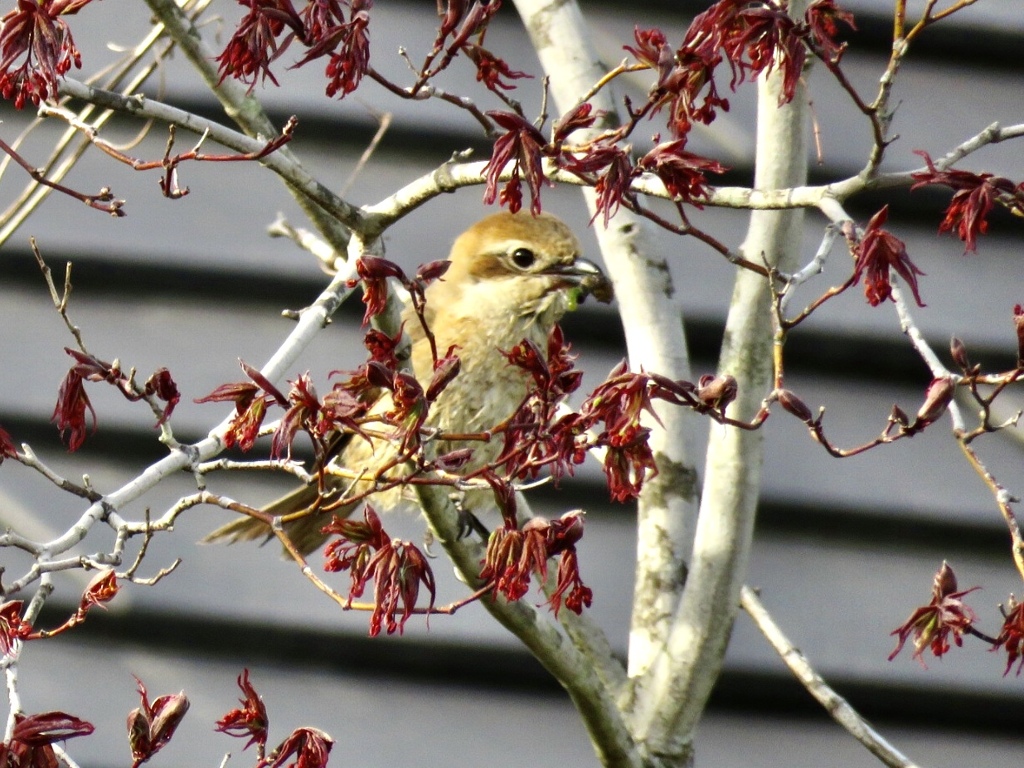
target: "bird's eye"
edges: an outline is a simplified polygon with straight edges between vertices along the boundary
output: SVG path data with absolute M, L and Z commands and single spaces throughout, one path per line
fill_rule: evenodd
M 515 248 L 511 255 L 512 262 L 520 269 L 528 269 L 535 263 L 536 257 L 533 251 L 527 248 Z

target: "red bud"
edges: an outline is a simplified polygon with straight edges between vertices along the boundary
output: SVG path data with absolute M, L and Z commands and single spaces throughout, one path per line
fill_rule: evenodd
M 805 403 L 793 393 L 789 390 L 783 389 L 778 392 L 778 400 L 781 406 L 788 412 L 795 416 L 806 424 L 813 423 L 813 414 Z

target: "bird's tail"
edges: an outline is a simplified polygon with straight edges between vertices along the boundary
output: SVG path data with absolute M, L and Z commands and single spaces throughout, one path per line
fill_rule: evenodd
M 259 540 L 264 543 L 274 536 L 269 526 L 261 520 L 245 516 L 237 519 L 213 531 L 202 539 L 201 543 L 232 543 Z M 285 529 L 297 549 L 305 555 L 319 548 L 327 538 L 320 530 L 326 522 L 326 515 L 312 514 L 288 523 Z M 318 490 L 316 484 L 309 484 L 298 488 L 262 508 L 262 512 L 275 516 L 282 516 L 308 509 L 318 500 Z M 341 516 L 345 516 L 345 511 L 338 511 Z

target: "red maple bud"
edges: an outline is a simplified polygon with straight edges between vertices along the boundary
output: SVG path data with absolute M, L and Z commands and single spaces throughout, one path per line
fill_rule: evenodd
M 387 278 L 395 278 L 404 283 L 408 282 L 404 272 L 397 264 L 383 258 L 364 255 L 357 260 L 356 267 L 360 280 L 363 284 L 363 301 L 366 306 L 363 321 L 364 326 L 368 324 L 373 317 L 383 312 L 386 306 L 388 294 Z M 357 281 L 350 281 L 349 285 L 354 286 Z
M 525 340 L 508 352 L 502 352 L 511 363 L 531 373 L 533 387 L 518 409 L 507 421 L 504 431 L 504 446 L 497 460 L 513 478 L 536 477 L 542 466 L 548 466 L 555 481 L 583 460 L 587 442 L 586 431 L 600 416 L 593 413 L 581 416 L 574 414 L 556 417 L 557 409 L 567 395 L 578 389 L 582 381 L 582 372 L 573 369 L 575 358 L 558 325 L 549 333 L 546 358 L 534 342 Z
M 737 397 L 738 387 L 735 377 L 727 374 L 718 376 L 706 374 L 699 379 L 695 394 L 698 400 L 705 409 L 710 409 L 722 413 L 733 400 Z
M 663 94 L 657 102 L 658 109 L 666 103 L 669 107 L 669 126 L 677 137 L 685 136 L 694 121 L 709 125 L 715 118 L 718 108 L 728 111 L 730 102 L 719 95 L 714 77 L 715 70 L 721 61 L 721 57 L 702 50 L 690 50 L 685 45 L 676 52 L 676 59 L 679 63 L 670 73 L 663 86 Z
M 855 262 L 854 271 L 854 282 L 859 283 L 863 275 L 865 283 L 865 296 L 871 306 L 876 306 L 891 297 L 890 270 L 894 270 L 910 287 L 918 306 L 925 306 L 919 294 L 917 277 L 925 274 L 915 266 L 908 256 L 904 243 L 882 227 L 886 222 L 888 214 L 888 204 L 871 218 L 860 241 L 854 247 Z
M 571 345 L 565 340 L 562 328 L 556 324 L 549 333 L 547 341 L 547 364 L 551 379 L 551 383 L 556 387 L 559 393 L 572 393 L 579 385 L 579 379 L 580 373 L 574 369 L 576 357 L 571 351 Z
M 744 0 L 718 0 L 692 20 L 684 39 L 683 47 L 703 52 L 715 51 L 722 47 L 727 36 L 735 33 L 742 27 L 740 14 L 749 4 Z
M 770 72 L 777 67 L 782 71 L 783 81 L 778 101 L 779 107 L 793 100 L 803 68 L 807 51 L 796 24 L 788 15 L 785 8 L 773 4 L 745 8 L 734 15 L 729 22 L 718 25 L 722 48 L 733 70 L 733 89 L 744 79 L 753 80 L 763 72 Z M 737 4 L 731 0 L 725 0 L 718 5 L 726 6 L 731 14 Z
M 458 374 L 461 367 L 460 358 L 454 354 L 455 346 L 453 345 L 448 350 L 445 356 L 438 359 L 435 364 L 431 380 L 426 391 L 426 398 L 428 402 L 433 402 Z
M 577 130 L 591 127 L 598 117 L 603 117 L 605 112 L 600 110 L 595 113 L 592 106 L 589 102 L 582 102 L 560 117 L 553 125 L 552 133 L 554 145 L 561 144 L 570 135 Z
M 362 596 L 370 579 L 374 581 L 374 606 L 370 623 L 370 636 L 376 636 L 384 626 L 389 634 L 403 630 L 406 622 L 415 608 L 421 584 L 431 593 L 427 613 L 434 607 L 436 586 L 433 574 L 428 562 L 416 546 L 406 541 L 392 540 L 386 533 L 377 514 L 370 505 L 365 505 L 363 522 L 334 517 L 322 530 L 324 534 L 341 536 L 339 540 L 330 543 L 325 550 L 325 570 L 332 572 L 350 571 L 351 583 L 348 599 L 350 604 L 353 599 Z M 399 608 L 403 613 L 400 621 L 395 618 Z
M 951 337 L 950 350 L 951 356 L 954 362 L 963 372 L 967 373 L 971 367 L 968 359 L 965 345 L 958 337 Z
M 66 439 L 69 452 L 74 452 L 83 444 L 87 431 L 87 412 L 91 415 L 92 431 L 95 432 L 97 424 L 96 413 L 85 391 L 83 376 L 73 367 L 66 375 L 59 388 L 57 402 L 50 421 L 55 423 L 63 438 L 69 433 Z
M 965 253 L 977 251 L 977 236 L 988 232 L 988 216 L 998 201 L 1019 215 L 1024 215 L 1024 183 L 1016 185 L 1007 178 L 994 176 L 988 173 L 977 174 L 970 172 L 952 169 L 938 170 L 927 152 L 915 150 L 925 161 L 929 171 L 911 174 L 916 182 L 911 189 L 932 184 L 941 184 L 955 191 L 939 229 L 939 233 L 955 231 L 965 244 Z
M 237 413 L 230 423 L 224 437 L 224 444 L 227 449 L 237 445 L 239 449 L 246 452 L 252 449 L 258 436 L 266 414 L 267 404 L 266 396 L 261 395 L 250 403 L 246 410 L 241 413 Z
M 550 524 L 545 518 L 536 517 L 527 522 L 521 530 L 510 526 L 507 520 L 505 525 L 494 530 L 489 537 L 480 577 L 484 582 L 493 581 L 497 592 L 504 595 L 508 601 L 514 602 L 522 598 L 529 590 L 532 574 L 537 572 L 543 580 L 547 572 L 547 535 Z
M 303 35 L 303 40 L 307 43 L 324 39 L 330 30 L 345 22 L 345 6 L 332 0 L 309 0 L 301 10 L 302 26 L 300 31 Z
M 222 82 L 228 75 L 253 87 L 258 78 L 269 79 L 277 86 L 278 82 L 270 70 L 270 64 L 282 54 L 296 34 L 303 34 L 303 23 L 289 0 L 238 0 L 241 5 L 248 7 L 248 14 L 242 19 L 223 51 L 217 57 Z M 288 34 L 283 40 L 279 40 L 284 33 Z
M 386 626 L 387 634 L 392 634 L 397 630 L 401 634 L 418 601 L 420 586 L 426 587 L 430 596 L 426 611 L 428 615 L 433 610 L 436 596 L 436 584 L 429 562 L 419 549 L 412 542 L 393 540 L 379 550 L 371 561 L 368 567 L 373 569 L 375 607 L 371 616 L 370 635 L 376 636 L 382 626 Z M 402 618 L 396 621 L 396 615 L 400 607 L 402 612 Z
M 93 355 L 65 347 L 64 351 L 69 355 L 74 358 L 76 362 L 72 369 L 80 376 L 92 382 L 105 381 L 114 383 L 123 377 L 120 367 L 117 363 L 109 363 L 98 358 Z
M 950 377 L 944 376 L 933 379 L 926 390 L 925 400 L 919 409 L 912 424 L 908 427 L 908 431 L 917 431 L 926 427 L 933 423 L 946 412 L 953 397 L 956 385 Z
M 533 517 L 520 530 L 506 520 L 506 525 L 493 531 L 489 539 L 480 579 L 494 582 L 495 589 L 511 602 L 520 599 L 528 592 L 532 575 L 536 574 L 542 581 L 547 578 L 547 559 L 561 554 L 556 585 L 549 602 L 556 617 L 562 604 L 578 614 L 592 603 L 592 591 L 584 585 L 580 577 L 575 545 L 583 535 L 583 511 L 576 510 L 566 513 L 552 522 L 542 517 Z
M 324 398 L 314 432 L 320 438 L 335 430 L 346 430 L 358 433 L 362 432 L 357 420 L 366 413 L 367 404 L 355 396 L 341 383 L 335 385 L 332 389 Z
M 641 413 L 645 411 L 657 418 L 651 399 L 651 378 L 646 374 L 629 371 L 627 363 L 624 359 L 612 369 L 605 381 L 600 384 L 582 404 L 580 414 L 588 422 L 604 421 L 608 429 L 613 432 L 628 426 L 639 424 Z
M 460 24 L 448 47 L 449 54 L 460 49 L 473 36 L 483 36 L 491 19 L 500 7 L 501 2 L 482 2 L 476 0 L 464 15 L 460 9 L 458 13 L 458 20 L 450 23 L 455 24 Z M 441 33 L 447 28 L 449 23 L 449 14 L 446 14 L 442 24 Z M 438 39 L 439 44 L 445 35 L 441 34 Z
M 620 158 L 625 157 L 625 162 L 630 162 L 627 153 L 617 142 L 609 138 L 601 138 L 585 147 L 581 152 L 574 148 L 570 151 L 564 148 L 554 158 L 560 167 L 578 175 L 595 174 L 618 162 L 623 162 Z
M 391 369 L 384 364 L 376 361 L 370 361 L 363 369 L 369 385 L 378 388 L 390 389 L 392 387 L 394 378 L 398 372 L 396 369 Z
M 325 73 L 328 79 L 326 94 L 331 98 L 340 92 L 342 98 L 357 89 L 363 77 L 369 69 L 370 50 L 369 45 L 369 10 L 372 6 L 371 0 L 351 0 L 349 20 L 345 22 L 340 4 L 328 2 L 317 2 L 310 5 L 318 10 L 314 15 L 315 20 L 307 21 L 306 40 L 310 50 L 293 67 L 298 67 L 329 54 Z
M 18 450 L 11 435 L 2 427 L 0 427 L 0 464 L 3 463 L 4 458 L 17 458 L 18 454 Z
M 719 97 L 714 80 L 714 70 L 722 59 L 717 53 L 717 43 L 707 47 L 705 35 L 694 28 L 702 14 L 694 22 L 682 47 L 676 52 L 668 45 L 664 34 L 658 29 L 641 30 L 638 26 L 633 32 L 637 47 L 623 46 L 641 62 L 657 73 L 657 78 L 648 95 L 653 115 L 667 105 L 669 109 L 669 124 L 675 136 L 685 136 L 694 120 L 708 124 L 714 119 L 717 106 L 729 110 L 728 101 Z M 698 99 L 704 91 L 703 102 L 698 105 Z
M 719 0 L 693 19 L 681 45 L 675 55 L 678 66 L 667 79 L 666 85 L 681 96 L 672 107 L 673 113 L 669 123 L 676 129 L 677 135 L 684 135 L 689 129 L 690 120 L 695 119 L 708 125 L 715 116 L 715 107 L 719 106 L 728 111 L 728 102 L 718 97 L 714 79 L 714 71 L 722 60 L 720 53 L 726 39 L 742 28 L 738 15 L 749 4 L 736 0 Z M 702 106 L 695 109 L 697 95 L 706 85 L 709 89 Z M 730 60 L 735 86 L 737 64 Z
M 42 747 L 71 738 L 89 735 L 95 730 L 90 723 L 63 712 L 52 711 L 29 716 L 15 715 L 16 723 L 11 734 L 11 741 L 30 747 Z M 36 761 L 35 765 L 42 765 Z
M 445 453 L 435 458 L 432 465 L 441 472 L 456 472 L 465 466 L 472 458 L 474 453 L 473 449 L 465 448 L 461 448 Z
M 425 285 L 443 277 L 451 266 L 451 261 L 447 259 L 433 261 L 420 265 L 416 274 L 416 279 Z
M 646 171 L 655 173 L 662 181 L 674 200 L 690 203 L 701 209 L 700 201 L 707 198 L 709 190 L 705 174 L 710 173 L 722 174 L 728 169 L 716 161 L 701 157 L 685 150 L 686 139 L 680 139 L 657 145 L 638 162 L 638 167 Z
M 209 395 L 194 399 L 194 403 L 221 402 L 234 402 L 237 415 L 244 412 L 258 395 L 260 390 L 253 382 L 233 382 L 218 386 Z
M 550 557 L 571 550 L 582 538 L 584 531 L 584 518 L 585 514 L 583 510 L 573 510 L 565 513 L 560 517 L 549 524 L 548 535 L 548 551 Z
M 308 372 L 305 372 L 292 382 L 288 397 L 290 405 L 281 419 L 274 435 L 271 447 L 271 457 L 276 458 L 283 456 L 290 457 L 293 443 L 299 430 L 305 430 L 315 437 L 321 437 L 327 430 L 319 428 L 319 416 L 321 409 L 321 403 Z
M 529 339 L 525 338 L 508 352 L 501 351 L 501 353 L 508 361 L 512 365 L 530 373 L 536 387 L 542 388 L 550 382 L 551 378 L 545 357 L 536 343 Z
M 645 29 L 635 26 L 634 30 L 635 48 L 631 46 L 622 46 L 625 50 L 629 51 L 638 61 L 661 75 L 666 74 L 672 65 L 672 51 L 663 32 L 658 28 Z
M 362 580 L 365 566 L 375 550 L 384 545 L 387 538 L 379 518 L 372 506 L 367 504 L 364 509 L 363 521 L 354 520 L 333 516 L 331 521 L 320 530 L 327 535 L 338 535 L 340 539 L 329 544 L 324 551 L 325 561 L 324 570 L 331 572 L 350 570 L 353 581 L 353 588 L 349 598 L 362 595 L 362 586 L 357 587 L 357 582 Z
M 240 366 L 249 378 L 261 389 L 267 394 L 271 402 L 282 407 L 287 407 L 289 401 L 287 397 L 257 369 L 240 360 Z
M 853 14 L 839 7 L 834 0 L 815 0 L 808 7 L 805 13 L 805 20 L 811 42 L 816 53 L 825 60 L 838 65 L 847 43 L 836 41 L 839 34 L 839 25 L 844 24 L 853 30 L 857 30 Z
M 267 767 L 272 768 L 325 768 L 328 762 L 330 752 L 334 742 L 329 735 L 315 728 L 304 727 L 297 729 L 274 750 L 268 758 Z
M 426 395 L 421 385 L 410 372 L 400 371 L 394 375 L 391 386 L 393 408 L 385 414 L 386 420 L 398 428 L 394 438 L 399 438 L 403 451 L 412 450 L 419 442 L 421 429 L 428 415 L 428 408 Z
M 19 600 L 5 602 L 0 607 L 0 655 L 5 656 L 10 655 L 15 648 L 18 641 L 24 640 L 31 632 L 31 625 L 22 619 L 23 602 Z
M 256 370 L 240 361 L 243 369 L 254 382 L 235 382 L 221 385 L 205 397 L 195 399 L 195 403 L 218 402 L 233 402 L 235 406 L 235 415 L 224 434 L 224 443 L 227 448 L 238 445 L 241 450 L 248 451 L 253 447 L 266 414 L 268 402 L 275 402 L 281 405 L 287 405 L 287 398 Z M 268 394 L 260 394 L 260 390 L 265 388 L 269 388 Z
M 795 416 L 806 424 L 812 424 L 814 420 L 812 413 L 806 404 L 798 397 L 794 393 L 787 389 L 778 390 L 777 397 L 778 401 L 785 410 Z
M 636 47 L 626 45 L 622 47 L 628 51 L 642 64 L 657 73 L 659 85 L 666 80 L 675 62 L 674 52 L 668 44 L 665 34 L 659 28 L 642 29 L 638 26 L 634 26 L 634 38 Z
M 1007 655 L 1007 664 L 1004 672 L 1004 676 L 1008 674 L 1015 662 L 1017 665 L 1016 675 L 1020 676 L 1024 663 L 1024 603 L 1018 603 L 1012 594 L 1008 602 L 1009 610 L 1004 613 L 1004 622 L 996 641 L 991 650 L 995 651 L 1002 648 Z
M 893 425 L 903 428 L 909 427 L 910 422 L 909 417 L 899 406 L 894 404 L 888 420 L 889 422 L 889 428 L 887 428 L 887 434 Z
M 62 712 L 47 712 L 29 716 L 18 714 L 14 716 L 15 723 L 9 740 L 0 744 L 0 765 L 16 768 L 54 768 L 62 763 L 58 760 L 52 745 L 56 742 L 75 737 L 88 735 L 93 732 L 93 727 L 90 723 Z
M 747 3 L 734 0 L 722 0 L 694 18 L 680 47 L 674 51 L 667 45 L 663 34 L 655 30 L 644 31 L 636 30 L 637 48 L 627 48 L 640 60 L 657 73 L 657 78 L 648 95 L 652 115 L 668 105 L 670 127 L 676 136 L 685 136 L 693 122 L 709 124 L 714 120 L 718 109 L 729 110 L 729 101 L 720 96 L 715 81 L 715 71 L 723 59 L 720 52 L 726 41 L 738 38 L 748 29 L 739 15 Z M 794 55 L 781 45 L 787 75 L 796 70 Z M 736 85 L 737 63 L 730 60 Z M 740 38 L 735 45 L 742 49 L 744 41 Z M 761 45 L 755 39 L 750 45 Z M 745 68 L 751 68 L 743 62 Z
M 348 378 L 334 385 L 334 391 L 347 393 L 358 405 L 364 409 L 378 400 L 382 388 L 388 388 L 395 374 L 400 368 L 396 352 L 402 338 L 401 326 L 394 338 L 377 329 L 369 328 L 364 337 L 364 344 L 369 352 L 369 361 L 354 372 L 332 371 L 328 374 L 332 377 L 344 373 Z
M 389 370 L 393 372 L 398 370 L 399 366 L 396 354 L 396 349 L 401 341 L 402 335 L 401 329 L 392 337 L 379 330 L 370 328 L 364 336 L 364 344 L 370 355 L 370 360 L 383 364 Z
M 154 395 L 167 404 L 157 423 L 158 427 L 162 425 L 169 419 L 181 396 L 176 384 L 167 368 L 162 367 L 152 374 L 144 385 L 144 391 L 146 395 Z
M 910 637 L 914 637 L 913 644 L 915 649 L 913 656 L 924 666 L 923 654 L 927 649 L 938 658 L 950 650 L 949 639 L 951 635 L 957 647 L 962 646 L 962 635 L 975 621 L 975 614 L 961 599 L 979 587 L 957 592 L 957 582 L 954 572 L 944 561 L 933 580 L 932 598 L 930 604 L 917 608 L 904 623 L 890 634 L 899 636 L 897 646 L 889 657 L 890 661 L 896 657 Z
M 115 571 L 110 569 L 99 572 L 92 580 L 83 593 L 79 607 L 79 613 L 84 615 L 92 606 L 102 606 L 113 599 L 120 590 Z
M 584 607 L 588 608 L 592 605 L 593 597 L 593 590 L 584 584 L 579 573 L 579 566 L 577 553 L 574 547 L 564 551 L 559 562 L 556 587 L 551 595 L 550 604 L 556 617 L 564 600 L 565 607 L 578 615 L 582 613 Z
M 249 669 L 244 669 L 237 679 L 237 683 L 243 694 L 239 702 L 241 707 L 230 711 L 216 722 L 215 730 L 239 738 L 250 738 L 242 750 L 248 749 L 252 744 L 257 744 L 260 751 L 264 749 L 268 737 L 269 717 L 263 700 L 249 680 Z
M 81 57 L 67 24 L 60 16 L 74 14 L 87 4 L 90 0 L 19 0 L 16 8 L 5 15 L 0 22 L 0 92 L 7 99 L 13 99 L 16 108 L 21 109 L 27 100 L 37 106 L 43 100 L 57 98 L 57 81 L 72 67 L 81 67 Z
M 518 114 L 505 111 L 488 111 L 488 115 L 506 132 L 495 141 L 491 157 L 483 169 L 486 177 L 484 203 L 490 205 L 497 199 L 500 205 L 508 205 L 509 211 L 516 214 L 522 207 L 521 180 L 524 174 L 531 194 L 531 211 L 535 214 L 541 213 L 540 188 L 547 180 L 542 167 L 543 150 L 546 144 L 545 139 L 538 129 Z M 511 177 L 499 194 L 498 189 L 501 175 L 510 163 L 512 164 Z
M 150 703 L 145 685 L 136 677 L 142 705 L 130 712 L 127 721 L 129 740 L 133 758 L 133 768 L 137 767 L 147 761 L 168 743 L 189 708 L 189 701 L 183 692 L 178 694 L 161 696 Z
M 505 81 L 501 78 L 514 79 L 532 78 L 533 76 L 521 71 L 512 70 L 506 62 L 481 46 L 469 42 L 462 46 L 462 50 L 475 65 L 477 69 L 476 80 L 482 82 L 491 92 L 497 89 L 508 90 L 515 89 L 515 85 Z
M 610 153 L 610 159 L 604 172 L 598 177 L 594 186 L 594 190 L 596 197 L 594 218 L 601 213 L 604 226 L 607 227 L 610 220 L 617 212 L 623 199 L 629 196 L 631 183 L 634 176 L 634 169 L 629 155 L 623 150 L 618 149 Z
M 624 502 L 638 497 L 646 480 L 657 475 L 658 471 L 649 443 L 650 429 L 633 425 L 629 425 L 613 433 L 606 433 L 601 436 L 600 443 L 606 446 L 605 458 L 603 468 L 606 476 L 610 494 L 613 501 Z
M 442 40 L 452 33 L 462 20 L 466 12 L 470 0 L 448 0 L 443 8 L 440 1 L 438 0 L 438 15 L 442 17 L 441 25 L 439 25 L 438 40 Z
M 1018 357 L 1018 368 L 1024 368 L 1024 307 L 1018 303 L 1014 308 L 1014 317 L 1015 329 L 1017 337 Z

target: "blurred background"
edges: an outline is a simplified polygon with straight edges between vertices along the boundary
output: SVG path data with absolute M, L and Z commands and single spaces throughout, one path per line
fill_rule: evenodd
M 335 737 L 335 765 L 501 766 L 594 764 L 592 749 L 568 699 L 522 648 L 475 605 L 452 617 L 412 618 L 402 638 L 367 638 L 368 616 L 340 611 L 271 546 L 208 547 L 194 543 L 230 516 L 202 507 L 181 517 L 174 533 L 154 538 L 141 576 L 183 558 L 177 571 L 153 588 L 131 586 L 74 632 L 25 650 L 19 680 L 26 711 L 64 710 L 94 722 L 97 733 L 68 745 L 84 768 L 128 763 L 124 718 L 137 703 L 133 674 L 156 696 L 185 689 L 193 705 L 173 743 L 156 758 L 161 766 L 213 764 L 242 745 L 212 731 L 214 722 L 237 703 L 236 676 L 246 667 L 269 706 L 272 744 L 298 725 L 315 725 Z M 91 385 L 100 428 L 76 455 L 67 454 L 49 420 L 73 341 L 54 309 L 27 242 L 33 235 L 57 276 L 74 262 L 71 314 L 93 355 L 137 368 L 141 378 L 168 366 L 184 396 L 173 421 L 179 440 L 200 440 L 228 409 L 191 402 L 241 375 L 237 359 L 261 366 L 292 327 L 279 313 L 309 305 L 328 281 L 310 256 L 264 232 L 280 211 L 297 226 L 305 223 L 281 184 L 254 164 L 184 164 L 179 172 L 192 193 L 177 202 L 161 198 L 155 172 L 136 173 L 91 149 L 67 180 L 87 193 L 106 185 L 126 201 L 127 218 L 112 219 L 56 194 L 0 249 L 0 424 L 59 471 L 111 492 L 163 454 L 148 409 Z M 815 445 L 798 422 L 780 416 L 769 420 L 763 495 L 748 582 L 822 674 L 917 763 L 929 766 L 1000 766 L 1020 763 L 1022 679 L 1003 675 L 1005 656 L 972 639 L 926 670 L 905 652 L 890 664 L 891 631 L 928 598 L 932 576 L 946 558 L 965 587 L 984 584 L 970 599 L 986 631 L 998 632 L 998 604 L 1018 590 L 1004 526 L 989 492 L 962 458 L 944 423 L 911 440 L 838 462 Z M 321 180 L 357 204 L 372 204 L 468 147 L 485 159 L 490 150 L 470 116 L 442 102 L 406 103 L 368 82 L 346 101 L 327 100 L 316 64 L 294 71 L 276 69 L 281 85 L 256 88 L 278 126 L 294 113 L 301 118 L 292 149 Z M 938 157 L 992 123 L 1020 124 L 1024 3 L 983 1 L 923 34 L 899 75 L 887 170 L 919 168 L 916 148 Z M 952 333 L 964 340 L 971 360 L 1002 368 L 1015 364 L 1014 304 L 1024 302 L 1019 263 L 1024 224 L 996 212 L 976 255 L 964 255 L 961 241 L 936 233 L 947 198 L 940 191 L 860 196 L 849 208 L 862 222 L 889 201 L 889 224 L 923 272 L 918 326 L 945 356 Z M 812 408 L 828 405 L 826 424 L 835 443 L 850 447 L 877 435 L 894 403 L 913 414 L 931 377 L 900 331 L 892 305 L 870 308 L 857 289 L 831 302 L 790 337 L 787 382 Z M 697 760 L 707 766 L 872 766 L 877 762 L 816 707 L 742 613 L 735 627 L 726 668 L 699 733 Z M 635 553 L 634 508 L 609 502 L 599 466 L 587 464 L 572 479 L 530 493 L 536 511 L 551 516 L 582 505 L 588 513 L 581 572 L 596 594 L 592 614 L 625 653 Z M 660 236 L 683 305 L 695 376 L 714 370 L 733 274 L 725 260 L 696 241 Z M 841 178 L 862 168 L 871 143 L 868 124 L 820 67 L 809 74 L 821 146 L 813 181 Z M 409 267 L 445 256 L 454 236 L 485 213 L 481 188 L 433 200 L 387 233 L 387 257 Z M 84 506 L 10 461 L 0 472 L 0 522 L 34 538 L 63 532 Z M 582 0 L 607 65 L 621 61 L 635 25 L 660 27 L 675 45 L 705 1 L 617 3 Z M 410 79 L 399 45 L 418 62 L 433 40 L 434 3 L 393 0 L 372 8 L 373 65 L 403 84 Z M 150 19 L 143 4 L 95 3 L 70 21 L 88 74 L 143 37 Z M 693 134 L 688 148 L 730 166 L 725 183 L 748 184 L 752 176 L 754 88 L 744 85 L 712 126 Z M 851 0 L 857 23 L 843 69 L 870 101 L 891 45 L 891 2 Z M 563 323 L 593 387 L 625 353 L 616 309 L 588 303 Z M 323 389 L 330 370 L 356 367 L 363 358 L 360 302 L 353 300 L 291 373 L 309 370 Z M 171 54 L 144 93 L 226 122 L 185 62 Z M 516 70 L 540 71 L 510 3 L 488 34 L 487 44 Z M 1020 438 L 1015 430 L 982 440 L 982 454 L 1012 493 L 1024 491 Z M 210 477 L 211 489 L 257 505 L 290 487 L 285 478 L 220 474 Z M 592 258 L 600 258 L 578 190 L 548 189 L 543 206 L 574 224 Z M 1024 180 L 1021 148 L 1013 143 L 973 154 L 961 167 Z M 693 213 L 694 223 L 736 247 L 746 226 L 744 214 L 708 209 Z M 74 609 L 87 576 L 60 574 L 43 623 L 57 624 Z M 204 29 L 219 51 L 244 9 L 216 2 Z M 849 275 L 848 255 L 838 246 L 823 277 L 804 287 L 795 307 Z M 492 109 L 468 64 L 458 61 L 440 82 Z M 145 498 L 154 517 L 196 486 L 185 474 Z M 41 164 L 61 125 L 33 132 L 21 149 L 30 163 Z M 167 134 L 158 126 L 128 153 L 147 160 L 161 157 Z M 10 143 L 33 117 L 3 104 L 1 134 Z M 394 120 L 366 167 L 352 175 L 384 112 Z M 520 80 L 514 94 L 532 115 L 540 108 L 539 81 Z M 826 221 L 811 211 L 801 261 L 814 256 Z M 436 562 L 442 604 L 463 594 L 441 560 Z M 141 125 L 118 118 L 103 135 L 109 140 L 131 142 Z M 17 167 L 0 177 L 5 206 L 26 183 Z M 387 525 L 392 534 L 420 541 L 420 523 L 406 518 Z M 11 580 L 28 565 L 18 553 L 5 549 L 0 561 Z M 85 541 L 83 553 L 111 548 L 99 528 Z M 649 81 L 642 75 L 627 85 L 641 95 Z M 180 151 L 195 139 L 179 132 Z

